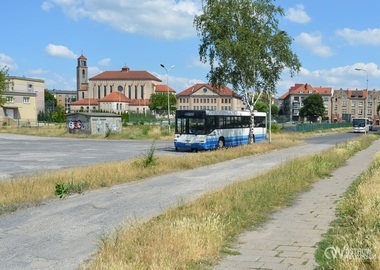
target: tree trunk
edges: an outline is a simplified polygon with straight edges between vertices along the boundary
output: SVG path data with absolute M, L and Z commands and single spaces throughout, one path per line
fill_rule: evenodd
M 251 144 L 255 142 L 254 135 L 254 111 L 253 106 L 250 106 L 250 112 L 251 116 L 250 121 L 249 140 L 249 144 Z

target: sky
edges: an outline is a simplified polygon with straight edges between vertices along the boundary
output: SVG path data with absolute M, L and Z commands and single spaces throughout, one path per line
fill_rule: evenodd
M 2 37 L 0 43 L 0 68 L 6 66 L 10 76 L 21 76 L 45 80 L 45 88 L 61 90 L 76 90 L 76 74 L 77 58 L 82 54 L 86 57 L 90 78 L 104 71 L 118 70 L 127 65 L 132 70 L 146 70 L 161 79 L 163 83 L 167 83 L 178 93 L 197 83 L 206 83 L 210 65 L 199 62 L 199 51 L 200 39 L 193 24 L 194 16 L 201 14 L 202 0 L 54 0 L 38 1 L 12 0 L 2 5 Z M 287 32 L 293 39 L 291 49 L 298 57 L 301 63 L 301 71 L 293 77 L 285 69 L 276 87 L 276 97 L 286 93 L 293 84 L 310 84 L 315 87 L 331 87 L 335 89 L 362 89 L 366 88 L 380 90 L 380 26 L 378 16 L 380 1 L 376 0 L 348 1 L 306 0 L 302 1 L 283 0 L 272 2 L 283 8 L 286 13 L 280 19 L 279 28 Z M 167 71 L 160 64 L 166 67 Z

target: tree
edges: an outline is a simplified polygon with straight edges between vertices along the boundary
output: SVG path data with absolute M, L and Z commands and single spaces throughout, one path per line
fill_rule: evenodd
M 303 117 L 307 117 L 309 121 L 316 122 L 318 119 L 318 117 L 323 117 L 323 116 L 325 112 L 325 108 L 322 96 L 318 94 L 311 94 L 311 95 L 304 99 L 303 102 L 303 106 L 300 110 L 300 116 Z
M 45 110 L 45 111 L 50 113 L 55 111 L 57 107 L 57 101 L 53 94 L 51 94 L 46 88 L 44 91 Z
M 284 15 L 283 9 L 272 4 L 271 0 L 209 0 L 204 2 L 202 14 L 195 17 L 194 24 L 201 39 L 199 50 L 200 60 L 204 63 L 209 62 L 210 68 L 207 78 L 213 86 L 219 86 L 229 84 L 242 96 L 246 107 L 251 113 L 250 143 L 253 143 L 253 135 L 254 119 L 253 114 L 255 93 L 264 92 L 271 95 L 275 93 L 275 85 L 284 69 L 288 68 L 292 77 L 300 68 L 300 63 L 297 56 L 290 49 L 292 40 L 285 31 L 280 30 L 278 26 L 278 17 Z
M 157 94 L 152 94 L 150 97 L 150 102 L 149 106 L 150 110 L 159 111 L 163 112 L 163 111 L 167 112 L 168 110 L 168 97 L 167 93 L 155 93 Z M 175 95 L 169 93 L 169 103 L 170 111 L 173 112 L 176 108 L 176 103 L 177 103 Z
M 4 93 L 8 86 L 8 82 L 7 84 L 6 78 L 8 73 L 8 68 L 6 67 L 2 67 L 0 70 L 0 106 L 2 106 L 5 102 L 5 98 L 3 97 Z

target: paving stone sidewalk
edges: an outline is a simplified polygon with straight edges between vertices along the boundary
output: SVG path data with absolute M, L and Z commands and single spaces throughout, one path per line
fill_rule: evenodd
M 317 247 L 317 243 L 321 241 L 323 234 L 327 232 L 330 223 L 336 218 L 335 211 L 337 202 L 352 183 L 360 174 L 366 170 L 371 163 L 376 152 L 380 151 L 380 142 L 376 141 L 368 148 L 358 153 L 353 157 L 342 167 L 336 170 L 331 177 L 321 180 L 314 184 L 311 190 L 300 195 L 291 207 L 286 208 L 274 214 L 270 220 L 260 228 L 242 234 L 239 238 L 236 250 L 240 252 L 240 255 L 235 255 L 227 256 L 215 270 L 266 269 L 293 269 L 298 270 L 309 269 L 313 269 L 317 266 L 314 257 Z

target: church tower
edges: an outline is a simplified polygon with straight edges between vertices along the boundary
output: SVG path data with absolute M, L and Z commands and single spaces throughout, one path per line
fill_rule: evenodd
M 81 92 L 83 96 L 83 94 L 85 90 L 88 96 L 88 92 L 86 90 L 88 90 L 88 75 L 87 58 L 82 54 L 77 60 L 77 94 L 78 100 L 85 98 L 80 95 Z

